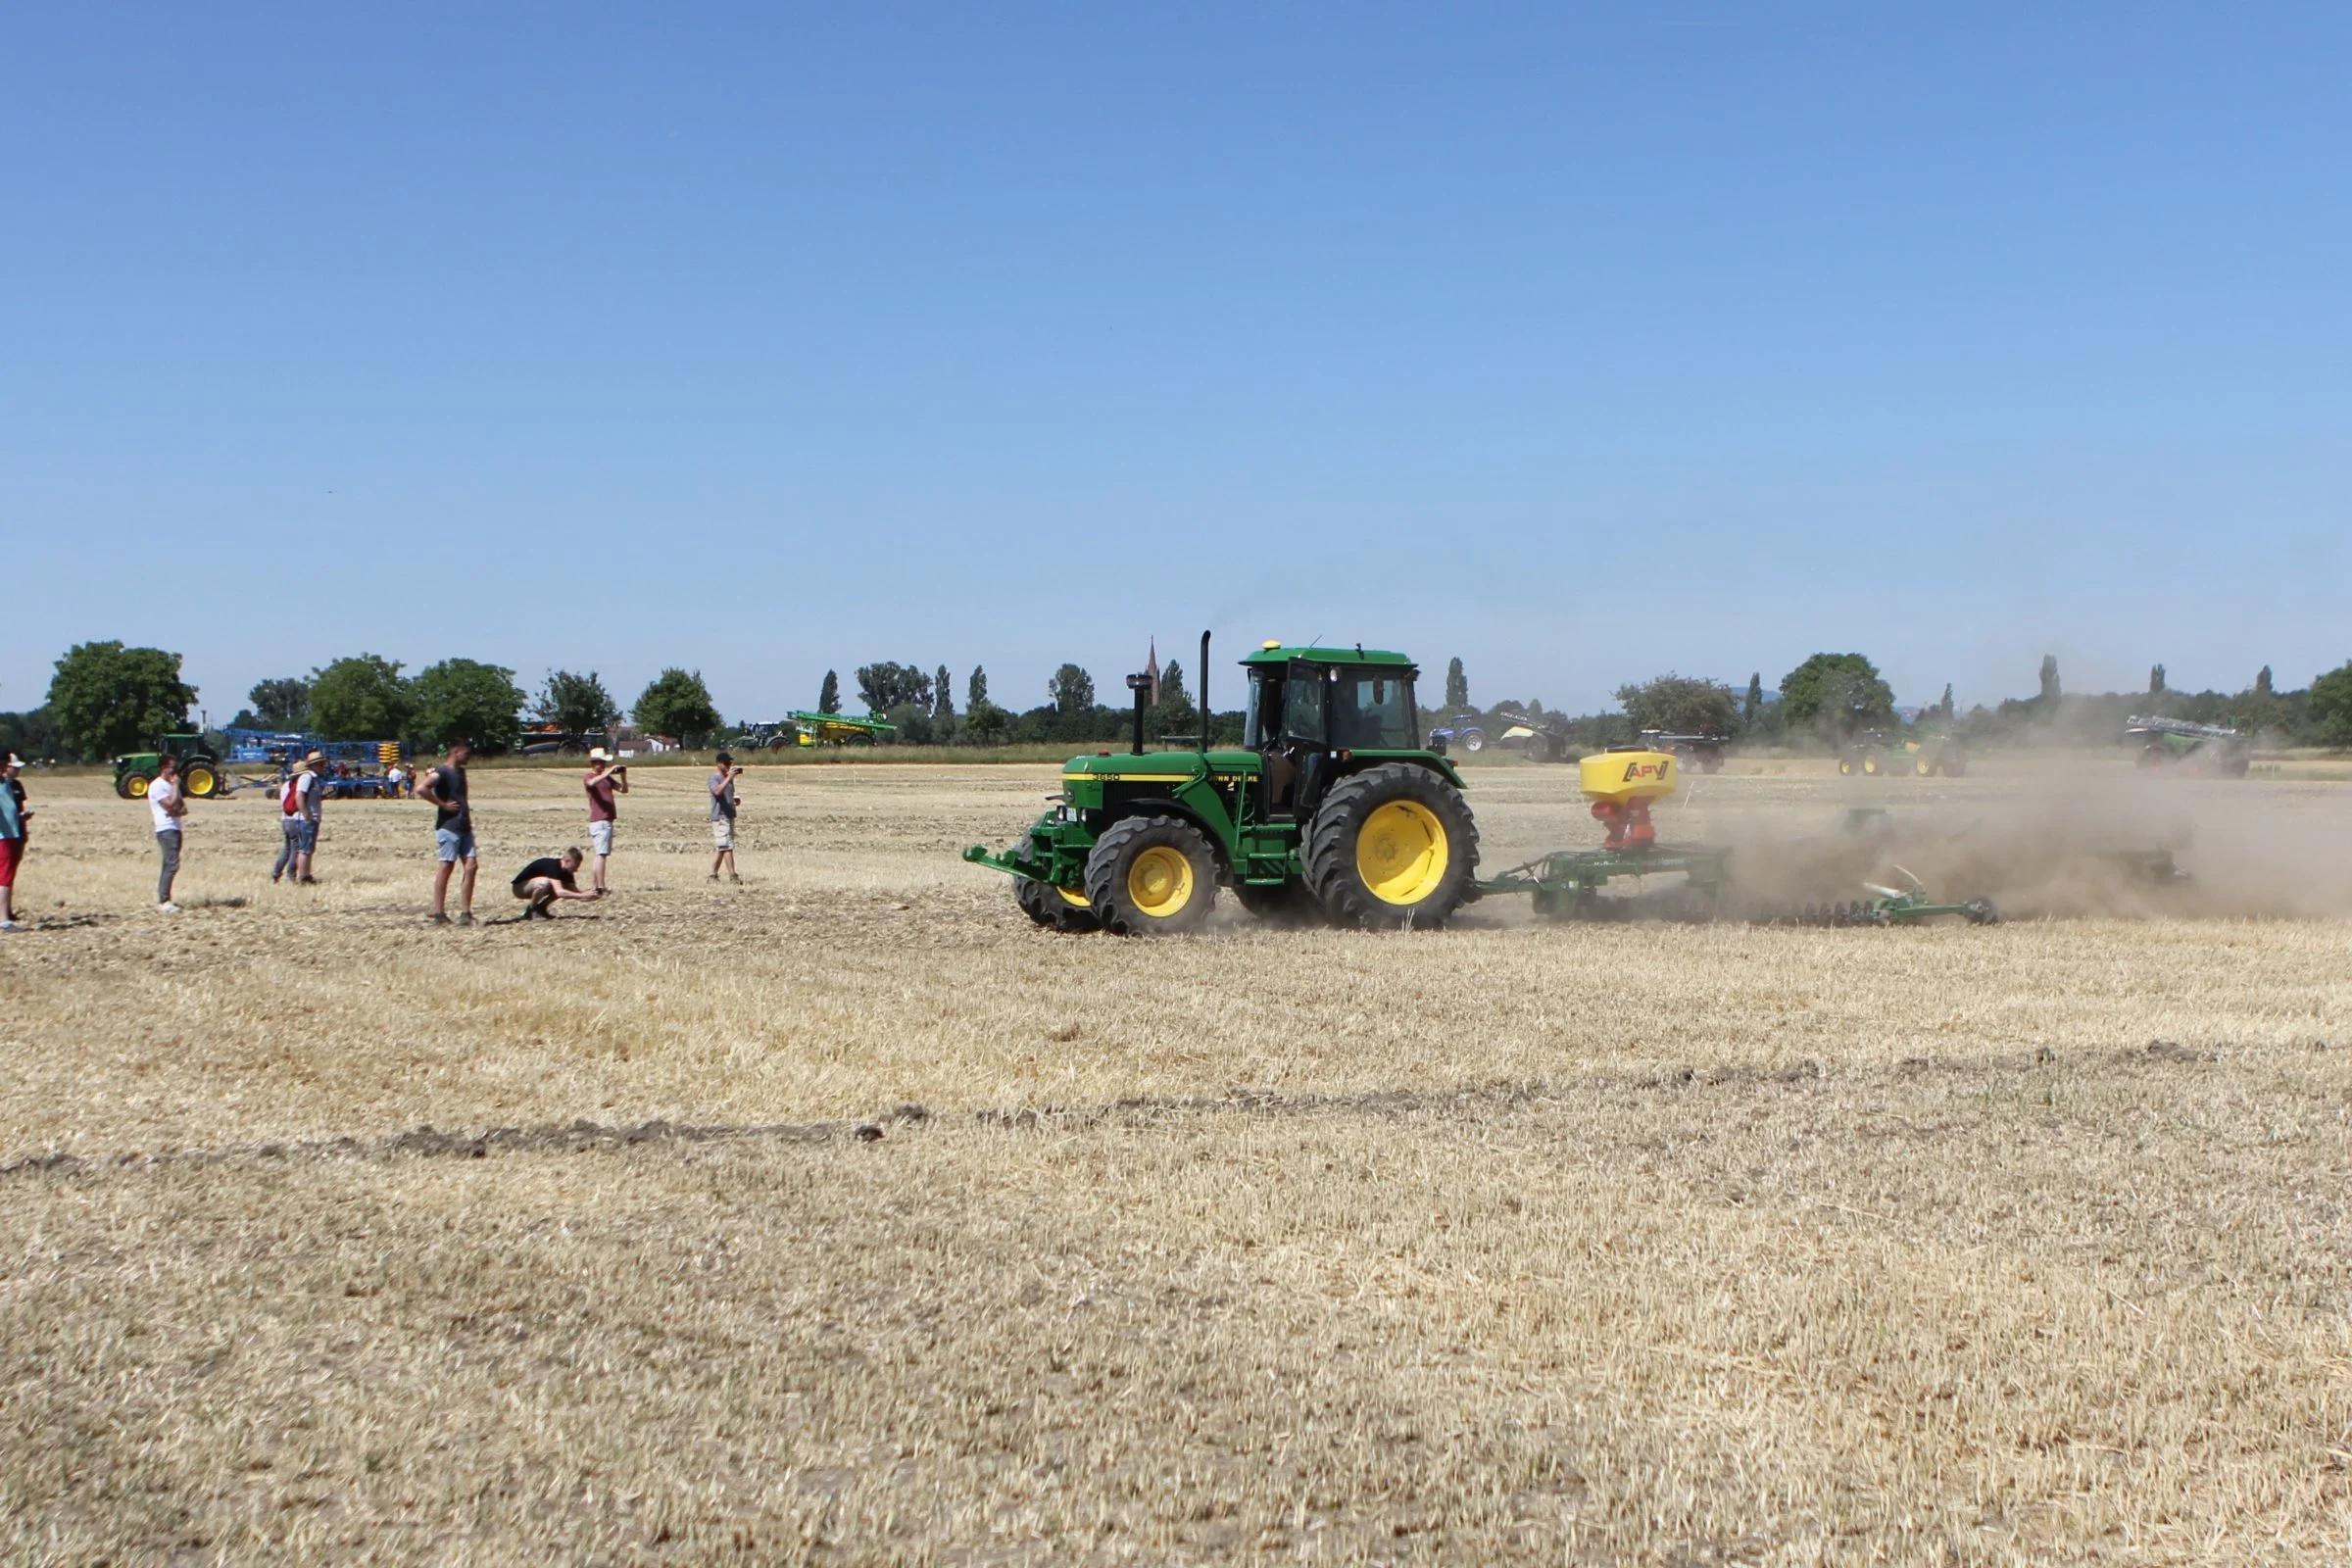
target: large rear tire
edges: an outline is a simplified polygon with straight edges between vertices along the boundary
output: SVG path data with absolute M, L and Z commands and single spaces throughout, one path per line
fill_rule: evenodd
M 1468 807 L 1451 783 L 1432 769 L 1409 763 L 1386 763 L 1343 779 L 1328 791 L 1309 827 L 1305 864 L 1307 884 L 1331 919 L 1342 926 L 1381 929 L 1441 926 L 1463 904 L 1475 898 L 1480 837 Z
M 209 760 L 194 760 L 185 764 L 183 771 L 183 784 L 187 795 L 193 799 L 210 799 L 218 793 L 220 780 L 214 765 Z
M 1923 751 L 1915 756 L 1912 768 L 1918 777 L 1930 777 L 1936 773 L 1937 766 L 1937 760 L 1935 755 Z
M 1860 771 L 1867 776 L 1878 776 L 1884 772 L 1884 759 L 1876 750 L 1866 750 L 1861 755 L 1859 762 Z
M 1113 934 L 1144 936 L 1178 934 L 1199 929 L 1210 915 L 1217 892 L 1218 864 L 1207 839 L 1190 822 L 1171 816 L 1122 818 L 1102 834 L 1089 857 L 1085 876 L 1087 895 L 1095 919 Z
M 1048 883 L 1025 877 L 1014 877 L 1015 900 L 1022 911 L 1038 925 L 1066 934 L 1082 934 L 1100 929 L 1090 905 L 1082 897 Z
M 1938 765 L 1944 776 L 1954 778 L 1963 776 L 1967 769 L 1965 754 L 1947 751 L 1938 757 Z

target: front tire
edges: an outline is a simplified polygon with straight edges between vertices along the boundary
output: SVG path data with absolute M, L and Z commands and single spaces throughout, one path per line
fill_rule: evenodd
M 1484 750 L 1486 743 L 1482 730 L 1474 728 L 1462 732 L 1461 738 L 1464 748 L 1468 753 L 1477 754 Z
M 119 792 L 126 799 L 141 800 L 145 798 L 152 782 L 151 776 L 141 772 L 133 771 L 126 774 L 118 786 Z
M 1440 926 L 1463 904 L 1475 898 L 1479 841 L 1477 828 L 1459 792 L 1438 772 L 1410 763 L 1386 763 L 1347 777 L 1331 788 L 1313 818 L 1307 838 L 1306 882 L 1333 921 L 1343 926 L 1380 929 Z
M 1026 877 L 1015 877 L 1014 884 L 1016 904 L 1039 926 L 1067 934 L 1082 934 L 1099 930 L 1099 923 L 1085 898 L 1049 883 Z
M 1862 754 L 1859 764 L 1862 773 L 1869 776 L 1878 776 L 1884 772 L 1884 760 L 1880 754 L 1874 751 L 1867 751 Z
M 219 777 L 213 765 L 207 761 L 192 761 L 186 767 L 183 777 L 184 788 L 191 799 L 210 799 L 219 792 Z
M 1102 835 L 1088 858 L 1085 878 L 1087 897 L 1096 920 L 1114 934 L 1143 936 L 1176 934 L 1198 930 L 1208 918 L 1217 893 L 1218 864 L 1207 839 L 1190 822 L 1168 816 L 1122 818 Z

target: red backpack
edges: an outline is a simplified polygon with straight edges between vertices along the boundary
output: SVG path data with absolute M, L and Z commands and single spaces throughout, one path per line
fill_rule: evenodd
M 283 815 L 291 817 L 301 812 L 301 799 L 298 783 L 303 774 L 298 770 L 288 776 L 283 786 L 281 796 L 281 808 Z

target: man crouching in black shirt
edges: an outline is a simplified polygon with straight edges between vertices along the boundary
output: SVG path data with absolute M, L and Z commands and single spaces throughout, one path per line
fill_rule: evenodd
M 552 918 L 552 904 L 558 900 L 594 901 L 603 897 L 601 890 L 581 891 L 575 887 L 574 876 L 583 861 L 582 852 L 576 847 L 566 849 L 560 858 L 541 858 L 530 862 L 517 873 L 512 884 L 515 897 L 528 902 L 522 918 Z

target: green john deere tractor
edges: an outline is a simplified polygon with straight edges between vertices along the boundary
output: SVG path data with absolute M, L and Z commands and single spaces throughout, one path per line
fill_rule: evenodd
M 1158 935 L 1199 929 L 1223 886 L 1251 913 L 1373 929 L 1437 926 L 1477 896 L 1478 833 L 1454 768 L 1420 741 L 1412 661 L 1399 653 L 1268 643 L 1241 662 L 1250 681 L 1245 736 L 1239 749 L 1210 749 L 1204 735 L 1190 749 L 1148 751 L 1143 732 L 1151 683 L 1137 675 L 1133 750 L 1071 758 L 1053 808 L 1001 855 L 974 846 L 963 858 L 1011 873 L 1018 906 L 1039 924 L 1061 930 Z M 1201 637 L 1201 713 L 1207 716 L 1208 637 Z
M 189 798 L 208 799 L 219 793 L 222 785 L 216 757 L 198 734 L 164 735 L 156 751 L 122 755 L 114 760 L 114 783 L 117 794 L 127 799 L 143 799 L 159 771 L 162 758 L 170 755 L 179 760 L 182 789 Z

